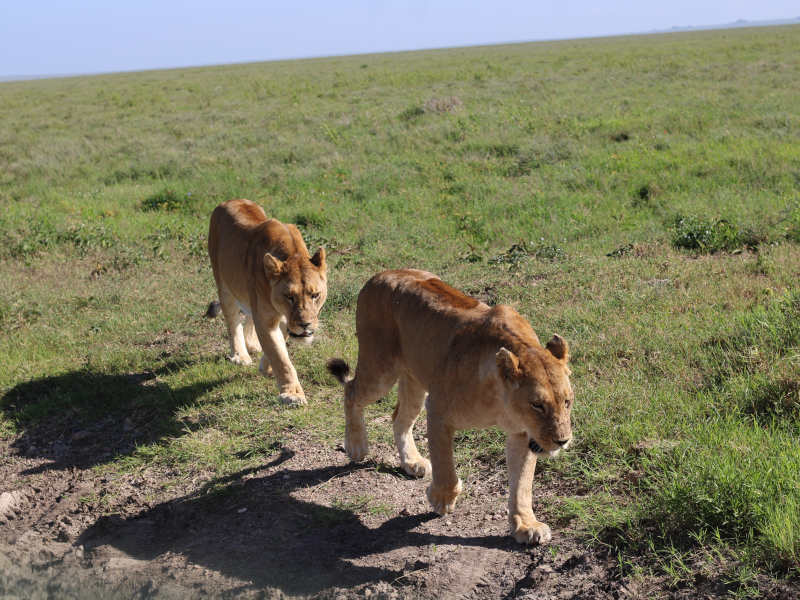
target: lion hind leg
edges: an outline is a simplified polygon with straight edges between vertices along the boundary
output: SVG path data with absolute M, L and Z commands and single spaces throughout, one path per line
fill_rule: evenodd
M 368 441 L 364 416 L 364 408 L 368 405 L 373 403 L 389 392 L 397 379 L 397 374 L 393 364 L 388 370 L 366 370 L 360 362 L 357 367 L 355 377 L 345 384 L 344 406 L 345 410 L 345 451 L 351 459 L 356 462 L 363 460 L 366 456 L 368 451 Z
M 252 353 L 257 353 L 262 352 L 262 348 L 256 332 L 253 319 L 251 315 L 246 315 L 244 321 L 244 331 L 245 345 L 247 350 Z
M 228 331 L 231 353 L 229 360 L 236 364 L 250 365 L 252 361 L 247 350 L 244 333 L 244 329 L 239 304 L 231 292 L 220 285 L 219 290 L 219 299 Z
M 419 454 L 413 436 L 413 426 L 422 408 L 426 394 L 425 389 L 415 380 L 408 375 L 400 376 L 398 391 L 398 402 L 393 415 L 393 428 L 395 441 L 400 457 L 401 466 L 408 475 L 421 478 L 431 474 L 431 462 Z

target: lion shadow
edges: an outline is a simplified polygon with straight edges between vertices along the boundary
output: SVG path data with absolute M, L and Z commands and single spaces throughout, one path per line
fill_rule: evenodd
M 313 595 L 330 588 L 347 588 L 379 581 L 396 582 L 409 569 L 416 569 L 423 549 L 431 544 L 454 544 L 513 550 L 518 547 L 508 536 L 465 537 L 417 532 L 415 528 L 437 517 L 435 513 L 413 515 L 402 512 L 373 529 L 365 526 L 353 511 L 297 499 L 291 493 L 367 467 L 352 465 L 307 469 L 283 469 L 263 477 L 254 477 L 253 473 L 262 469 L 249 469 L 224 478 L 211 481 L 198 492 L 154 506 L 133 517 L 108 516 L 100 518 L 80 535 L 74 544 L 83 546 L 88 557 L 103 554 L 102 546 L 109 546 L 140 560 L 152 560 L 166 553 L 181 555 L 190 562 L 249 583 L 251 589 L 276 588 L 289 595 Z M 396 549 L 415 547 L 421 550 L 410 564 L 387 564 L 372 567 L 358 564 L 360 560 Z M 274 467 L 291 458 L 295 453 L 284 449 L 279 456 L 263 468 Z
M 196 399 L 219 385 L 229 381 L 231 377 L 201 380 L 187 386 L 172 386 L 161 378 L 193 365 L 195 361 L 176 361 L 165 364 L 154 370 L 127 374 L 107 374 L 78 369 L 61 375 L 33 379 L 17 385 L 0 396 L 0 410 L 21 432 L 10 446 L 22 456 L 49 460 L 22 473 L 29 474 L 74 468 L 87 468 L 110 461 L 116 457 L 132 453 L 137 445 L 147 444 L 192 428 L 190 424 L 178 421 L 174 416 L 176 409 L 192 404 Z

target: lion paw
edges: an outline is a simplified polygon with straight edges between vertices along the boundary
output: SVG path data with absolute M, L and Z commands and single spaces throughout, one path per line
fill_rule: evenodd
M 295 407 L 307 405 L 307 401 L 304 395 L 298 395 L 290 393 L 282 393 L 278 396 L 281 403 L 290 407 Z
M 462 481 L 458 479 L 457 484 L 454 488 L 448 489 L 434 488 L 433 483 L 426 489 L 426 494 L 432 507 L 435 512 L 442 516 L 447 514 L 453 512 L 457 498 L 462 490 Z
M 541 522 L 535 521 L 529 524 L 520 522 L 516 526 L 512 524 L 512 530 L 511 534 L 518 543 L 527 544 L 543 545 L 551 541 L 552 537 L 551 531 L 548 525 Z
M 245 355 L 234 354 L 234 355 L 227 357 L 231 362 L 238 365 L 248 365 L 252 364 L 252 360 L 249 356 Z
M 345 444 L 345 450 L 349 458 L 354 462 L 360 462 L 365 458 L 368 452 L 368 443 L 366 435 L 350 435 L 346 437 Z
M 414 461 L 410 461 L 402 465 L 402 467 L 407 474 L 413 477 L 423 478 L 431 474 L 431 464 L 429 460 L 420 456 L 419 458 Z

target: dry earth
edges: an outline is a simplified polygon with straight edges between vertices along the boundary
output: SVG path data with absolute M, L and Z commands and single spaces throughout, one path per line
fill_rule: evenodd
M 181 486 L 163 486 L 176 474 L 149 469 L 134 474 L 110 475 L 95 467 L 125 437 L 104 440 L 72 434 L 51 442 L 30 431 L 18 439 L 3 442 L 0 481 L 0 598 L 179 598 L 228 597 L 259 598 L 306 597 L 323 598 L 522 598 L 542 600 L 554 598 L 717 597 L 726 591 L 710 581 L 705 594 L 695 590 L 668 590 L 662 580 L 626 580 L 602 551 L 587 545 L 569 525 L 547 517 L 548 496 L 570 492 L 553 485 L 536 497 L 536 512 L 554 527 L 553 545 L 523 549 L 508 536 L 504 504 L 507 484 L 503 468 L 471 475 L 465 483 L 465 495 L 453 515 L 442 519 L 430 512 L 423 493 L 426 483 L 405 477 L 397 468 L 393 448 L 373 446 L 373 461 L 351 465 L 340 447 L 311 442 L 299 434 L 291 434 L 265 465 L 220 479 L 198 478 Z

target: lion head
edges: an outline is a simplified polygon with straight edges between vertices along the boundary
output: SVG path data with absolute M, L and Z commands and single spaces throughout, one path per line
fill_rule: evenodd
M 534 453 L 555 456 L 560 449 L 567 447 L 572 438 L 570 415 L 574 396 L 569 380 L 570 370 L 567 365 L 569 354 L 567 341 L 555 334 L 544 348 L 525 348 L 518 356 L 506 348 L 501 348 L 496 354 L 496 362 L 506 388 L 505 400 L 507 413 L 514 422 L 521 426 L 528 435 L 530 448 Z
M 321 248 L 311 257 L 304 253 L 296 253 L 283 262 L 268 252 L 264 256 L 264 267 L 271 286 L 271 301 L 274 308 L 285 318 L 289 335 L 310 342 L 318 326 L 318 316 L 327 296 L 325 250 Z

